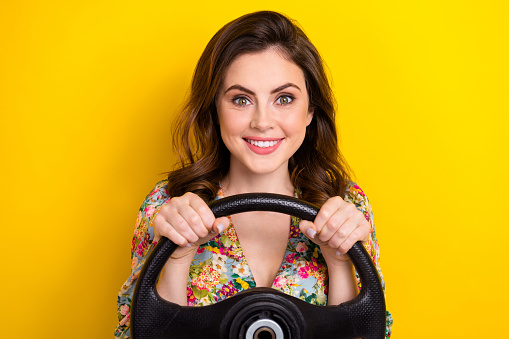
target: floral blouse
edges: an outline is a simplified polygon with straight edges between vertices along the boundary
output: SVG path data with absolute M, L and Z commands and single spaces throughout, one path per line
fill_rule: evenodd
M 204 306 L 223 300 L 239 292 L 256 286 L 254 279 L 243 253 L 233 224 L 230 217 L 229 226 L 219 235 L 199 247 L 190 267 L 187 288 L 188 306 Z M 299 229 L 300 219 L 292 216 L 288 243 L 282 264 L 272 284 L 273 288 L 316 305 L 327 305 L 328 279 L 326 264 L 319 247 L 309 240 Z M 157 242 L 153 241 L 154 235 L 152 221 L 159 209 L 169 198 L 167 191 L 167 179 L 158 183 L 142 204 L 138 214 L 131 250 L 131 274 L 120 290 L 117 300 L 117 307 L 119 322 L 115 330 L 115 338 L 130 338 L 130 310 L 135 283 L 140 273 L 144 262 Z M 379 262 L 379 251 L 370 203 L 363 191 L 355 183 L 351 182 L 343 200 L 355 204 L 370 223 L 372 228 L 369 241 L 364 246 L 372 258 L 381 280 L 385 294 L 385 285 Z M 392 315 L 387 311 L 386 338 L 390 338 L 392 323 Z M 216 199 L 222 198 L 224 193 L 220 190 Z M 356 271 L 357 283 L 360 289 L 360 280 Z

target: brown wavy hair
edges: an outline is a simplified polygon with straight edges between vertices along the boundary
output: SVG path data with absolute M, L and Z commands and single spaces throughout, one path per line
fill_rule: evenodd
M 221 139 L 215 104 L 215 98 L 229 65 L 238 57 L 243 54 L 260 52 L 272 47 L 276 48 L 289 60 L 293 62 L 303 70 L 309 99 L 310 110 L 314 110 L 314 116 L 306 131 L 305 139 L 299 149 L 289 160 L 289 172 L 293 186 L 302 189 L 302 199 L 320 206 L 330 197 L 338 195 L 344 197 L 350 170 L 339 150 L 335 119 L 335 100 L 326 75 L 321 57 L 316 49 L 298 25 L 282 14 L 269 11 L 262 11 L 245 15 L 230 22 L 220 29 L 209 42 L 199 60 L 193 75 L 190 94 L 176 125 L 173 137 L 173 144 L 179 154 L 179 161 L 176 169 L 168 173 L 168 192 L 170 196 L 180 196 L 187 192 L 194 192 L 206 201 L 213 200 L 219 189 L 219 183 L 228 173 L 230 162 L 230 153 Z

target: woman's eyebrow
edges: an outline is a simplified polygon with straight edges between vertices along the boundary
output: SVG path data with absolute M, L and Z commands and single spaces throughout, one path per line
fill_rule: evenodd
M 255 95 L 256 94 L 252 91 L 240 85 L 236 84 L 231 86 L 223 93 L 225 94 L 229 91 L 235 89 L 240 90 L 247 93 L 251 95 Z M 298 86 L 293 83 L 287 83 L 271 91 L 271 94 L 273 94 L 283 90 L 289 87 L 294 87 L 301 91 L 301 90 Z
M 235 89 L 237 89 L 245 92 L 251 95 L 255 95 L 256 94 L 252 91 L 240 85 L 238 85 L 236 84 L 229 87 L 224 93 L 225 94 L 229 91 Z
M 273 94 L 283 90 L 289 87 L 294 87 L 301 91 L 301 90 L 298 86 L 293 83 L 287 83 L 271 91 L 271 94 Z

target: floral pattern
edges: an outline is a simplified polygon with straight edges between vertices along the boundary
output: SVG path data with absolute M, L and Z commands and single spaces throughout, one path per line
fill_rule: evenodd
M 188 306 L 205 306 L 225 299 L 239 292 L 256 286 L 255 282 L 243 253 L 233 224 L 230 217 L 230 223 L 226 230 L 208 242 L 200 246 L 190 266 L 187 290 Z M 327 305 L 328 286 L 327 267 L 319 247 L 302 234 L 298 227 L 300 220 L 295 217 L 291 217 L 290 233 L 287 247 L 283 262 L 272 284 L 272 288 L 316 305 Z M 121 288 L 117 298 L 117 307 L 119 322 L 115 330 L 115 338 L 130 338 L 130 308 L 135 284 L 144 262 L 156 244 L 152 222 L 159 209 L 169 198 L 166 189 L 168 181 L 164 180 L 157 184 L 153 190 L 146 198 L 139 211 L 131 249 L 131 274 Z M 379 248 L 374 227 L 372 210 L 368 199 L 360 187 L 354 183 L 349 184 L 344 200 L 355 204 L 372 226 L 370 238 L 365 247 L 377 268 L 385 294 L 385 284 L 380 267 Z M 391 336 L 392 315 L 387 311 L 386 339 Z M 359 276 L 356 271 L 358 287 L 360 288 Z M 216 199 L 220 199 L 223 195 L 221 190 Z
M 239 292 L 256 286 L 254 279 L 240 245 L 233 223 L 229 217 L 230 222 L 225 231 L 200 247 L 191 264 L 188 283 L 188 306 L 203 306 L 220 301 Z M 317 246 L 301 233 L 298 227 L 299 219 L 292 217 L 291 222 L 289 239 L 283 263 L 278 272 L 272 286 L 276 289 L 314 304 L 326 305 L 327 268 L 325 262 Z M 223 197 L 222 190 L 218 194 L 218 199 Z

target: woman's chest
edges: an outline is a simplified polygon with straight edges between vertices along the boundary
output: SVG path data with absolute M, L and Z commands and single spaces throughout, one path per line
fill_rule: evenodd
M 265 244 L 251 248 L 250 263 L 246 258 L 233 223 L 218 236 L 200 247 L 191 265 L 188 283 L 188 299 L 189 305 L 204 305 L 223 300 L 243 290 L 254 287 L 270 286 L 290 295 L 303 299 L 310 303 L 324 305 L 326 296 L 327 268 L 318 247 L 299 232 L 299 221 L 293 217 L 289 230 L 284 238 L 280 231 L 269 228 L 259 227 L 255 237 L 260 237 Z M 258 224 L 264 224 L 264 221 L 252 215 L 250 219 L 258 220 Z M 279 238 L 278 242 L 267 238 Z M 279 251 L 270 252 L 279 247 Z M 265 225 L 270 225 L 271 219 Z M 251 261 L 256 266 L 251 267 Z M 247 246 L 251 243 L 248 239 Z
M 272 212 L 252 212 L 232 216 L 232 221 L 235 227 L 240 246 L 256 283 L 258 287 L 264 286 L 269 287 L 271 286 L 284 258 L 288 242 L 290 230 L 290 217 L 286 215 Z

